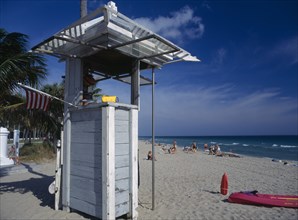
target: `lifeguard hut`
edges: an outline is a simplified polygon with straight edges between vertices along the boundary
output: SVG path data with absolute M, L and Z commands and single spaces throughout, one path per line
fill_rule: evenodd
M 77 109 L 65 104 L 64 120 L 62 189 L 62 206 L 66 209 L 73 209 L 104 219 L 112 219 L 125 214 L 130 214 L 133 218 L 137 218 L 138 194 L 138 117 L 140 94 L 140 86 L 153 84 L 152 80 L 146 78 L 140 75 L 140 70 L 159 68 L 165 64 L 178 61 L 199 61 L 196 57 L 160 36 L 143 27 L 119 12 L 113 1 L 75 22 L 31 49 L 35 52 L 46 53 L 57 57 L 66 62 L 65 88 L 65 101 L 78 105 Z M 86 105 L 80 105 L 83 98 L 81 94 L 84 89 L 83 77 L 91 75 L 96 82 L 107 79 L 115 79 L 131 85 L 131 103 L 98 103 Z

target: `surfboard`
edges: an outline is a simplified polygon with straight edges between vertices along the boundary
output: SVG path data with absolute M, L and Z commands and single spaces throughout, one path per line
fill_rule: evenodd
M 248 192 L 237 192 L 233 193 L 229 196 L 228 201 L 232 203 L 246 204 L 251 205 L 258 205 L 274 207 L 283 207 L 294 208 L 298 208 L 298 196 L 290 195 L 282 195 L 264 194 L 260 194 L 256 191 L 250 191 Z

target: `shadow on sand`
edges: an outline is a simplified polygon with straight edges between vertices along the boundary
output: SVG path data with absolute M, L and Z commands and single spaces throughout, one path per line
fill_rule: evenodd
M 0 185 L 0 195 L 6 192 L 19 193 L 24 194 L 28 192 L 32 192 L 35 197 L 41 201 L 40 205 L 45 207 L 46 206 L 50 207 L 50 208 L 54 209 L 54 202 L 55 198 L 54 195 L 49 194 L 48 190 L 48 186 L 54 181 L 54 176 L 48 176 L 38 172 L 34 170 L 33 169 L 30 165 L 21 162 L 21 166 L 24 166 L 27 171 L 32 174 L 39 176 L 35 178 L 31 177 L 30 179 L 20 181 L 12 182 L 7 182 L 3 183 L 1 180 Z M 8 175 L 7 170 L 6 173 L 1 172 L 2 176 Z
M 32 192 L 35 197 L 40 201 L 40 206 L 49 207 L 54 210 L 55 208 L 55 195 L 48 192 L 48 188 L 50 184 L 54 181 L 54 176 L 49 176 L 42 173 L 38 172 L 34 169 L 28 164 L 22 163 L 16 168 L 15 166 L 11 168 L 18 170 L 20 173 L 28 172 L 32 174 L 37 175 L 37 177 L 32 177 L 26 180 L 11 182 L 0 182 L 0 196 L 6 192 L 11 193 L 17 193 L 24 194 L 30 192 Z M 92 220 L 98 220 L 98 218 L 89 215 L 76 210 L 71 209 L 71 211 L 80 215 L 84 218 Z M 1 168 L 1 177 L 6 176 L 10 174 L 11 169 L 7 168 Z M 125 215 L 116 218 L 119 219 L 127 219 L 129 218 Z M 16 171 L 13 175 L 17 175 Z

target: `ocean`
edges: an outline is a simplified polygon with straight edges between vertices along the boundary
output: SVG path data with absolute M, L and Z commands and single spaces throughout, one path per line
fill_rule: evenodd
M 275 159 L 280 160 L 291 160 L 298 161 L 298 136 L 290 135 L 292 136 L 155 136 L 155 143 L 172 144 L 175 139 L 178 146 L 182 148 L 186 146 L 190 146 L 194 140 L 201 151 L 203 149 L 203 145 L 207 142 L 208 146 L 218 144 L 223 152 L 231 152 L 245 156 L 262 157 Z M 151 136 L 142 136 L 138 139 L 151 141 Z

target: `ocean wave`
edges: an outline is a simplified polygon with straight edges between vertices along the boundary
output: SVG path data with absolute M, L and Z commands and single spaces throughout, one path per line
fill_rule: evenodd
M 239 145 L 239 143 L 233 143 L 233 145 Z
M 250 146 L 248 144 L 244 144 L 241 146 Z
M 273 143 L 272 147 L 278 147 L 280 145 L 274 144 Z
M 239 144 L 231 143 L 222 143 L 222 145 L 229 146 L 233 145 L 237 145 Z
M 292 145 L 280 145 L 280 147 L 285 148 L 297 148 L 298 146 Z

